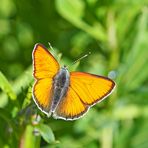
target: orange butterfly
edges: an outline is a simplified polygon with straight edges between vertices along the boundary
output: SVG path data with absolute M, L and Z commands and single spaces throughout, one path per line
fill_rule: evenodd
M 34 70 L 33 74 L 36 81 L 33 88 L 33 98 L 39 109 L 49 116 L 52 116 L 57 119 L 72 120 L 78 119 L 79 118 L 87 112 L 89 108 L 98 102 L 102 101 L 102 100 L 110 94 L 115 86 L 115 82 L 110 79 L 106 77 L 96 75 L 82 72 L 69 72 L 67 68 L 68 67 L 60 67 L 59 63 L 56 60 L 52 55 L 44 46 L 40 44 L 36 44 L 33 51 L 32 55 L 33 59 L 33 66 Z

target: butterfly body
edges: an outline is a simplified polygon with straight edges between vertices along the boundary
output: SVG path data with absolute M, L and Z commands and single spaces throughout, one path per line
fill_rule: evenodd
M 59 71 L 54 78 L 53 83 L 53 92 L 52 101 L 53 99 L 51 107 L 51 112 L 54 112 L 61 99 L 66 96 L 66 94 L 68 90 L 69 84 L 69 80 L 70 76 L 69 72 L 66 67 L 62 67 Z
M 69 72 L 67 68 L 66 67 L 60 68 L 60 66 L 56 59 L 53 56 L 42 44 L 36 44 L 32 53 L 33 63 L 33 75 L 35 79 L 35 82 L 33 88 L 33 99 L 36 104 L 40 110 L 46 114 L 48 116 L 52 116 L 57 119 L 71 120 L 75 120 L 83 116 L 89 109 L 91 107 L 96 104 L 96 103 L 101 101 L 111 94 L 111 93 L 115 87 L 115 82 L 109 78 L 97 75 L 87 73 L 83 72 Z

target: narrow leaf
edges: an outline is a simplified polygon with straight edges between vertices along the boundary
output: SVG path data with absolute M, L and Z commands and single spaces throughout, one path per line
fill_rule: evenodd
M 0 87 L 4 92 L 8 94 L 9 97 L 13 100 L 17 99 L 16 98 L 16 95 L 13 90 L 10 84 L 6 78 L 2 73 L 1 71 L 0 73 Z

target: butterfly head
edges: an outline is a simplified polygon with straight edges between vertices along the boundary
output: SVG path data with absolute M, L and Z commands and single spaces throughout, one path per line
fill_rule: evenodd
M 68 70 L 68 68 L 65 64 L 62 68 Z

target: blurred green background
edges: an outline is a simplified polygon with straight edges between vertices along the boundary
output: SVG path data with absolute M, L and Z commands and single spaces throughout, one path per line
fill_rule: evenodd
M 18 147 L 23 148 L 46 148 L 50 147 L 55 148 L 126 148 L 148 148 L 148 48 L 148 2 L 145 0 L 103 0 L 72 0 L 31 0 L 27 1 L 23 0 L 0 0 L 0 147 L 9 148 L 14 148 Z M 32 70 L 32 52 L 34 45 L 39 42 L 49 48 L 48 42 L 50 42 L 58 56 L 61 56 L 61 63 L 68 65 L 83 55 L 91 51 L 91 55 L 75 65 L 71 66 L 71 70 L 77 70 L 110 77 L 114 79 L 117 84 L 115 91 L 107 99 L 91 108 L 89 112 L 82 118 L 76 121 L 71 121 L 55 120 L 52 118 L 47 118 L 34 104 L 32 100 L 32 87 L 33 83 Z

